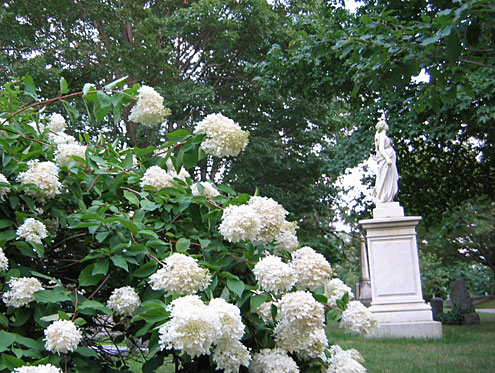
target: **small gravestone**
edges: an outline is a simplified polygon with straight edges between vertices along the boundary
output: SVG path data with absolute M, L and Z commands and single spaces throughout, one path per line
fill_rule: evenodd
M 443 313 L 443 299 L 438 297 L 435 297 L 430 300 L 430 305 L 432 308 L 433 317 L 435 320 L 435 316 Z
M 468 325 L 480 323 L 480 319 L 478 314 L 476 314 L 475 309 L 470 296 L 463 279 L 457 279 L 459 280 L 452 281 L 450 285 L 450 295 L 452 302 L 452 306 L 454 306 L 461 310 L 464 314 L 464 319 L 462 324 Z

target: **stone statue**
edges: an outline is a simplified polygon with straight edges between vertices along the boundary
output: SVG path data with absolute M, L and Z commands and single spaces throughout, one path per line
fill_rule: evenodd
M 388 124 L 381 118 L 376 125 L 376 132 L 374 140 L 376 154 L 375 158 L 377 163 L 377 170 L 375 186 L 373 193 L 375 203 L 385 203 L 392 202 L 398 191 L 398 172 L 396 166 L 396 155 L 392 145 L 392 141 L 387 136 Z

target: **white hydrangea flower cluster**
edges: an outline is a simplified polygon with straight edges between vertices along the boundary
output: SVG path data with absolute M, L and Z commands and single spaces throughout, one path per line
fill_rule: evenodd
M 360 334 L 365 335 L 371 332 L 376 326 L 376 321 L 373 317 L 371 313 L 361 302 L 357 301 L 352 301 L 348 303 L 347 308 L 342 314 L 342 317 L 340 325 L 341 328 L 345 328 L 347 332 L 355 334 Z
M 252 196 L 247 204 L 238 206 L 232 205 L 227 207 L 223 212 L 222 221 L 219 227 L 219 231 L 225 239 L 231 242 L 238 242 L 242 240 L 247 240 L 261 244 L 267 244 L 277 239 L 282 240 L 284 238 L 279 238 L 282 228 L 286 228 L 292 224 L 286 221 L 285 218 L 288 213 L 282 206 L 272 199 L 266 197 Z
M 64 118 L 61 114 L 57 113 L 53 113 L 50 118 L 50 120 L 48 124 L 48 127 L 51 132 L 57 133 L 62 132 L 65 130 L 66 126 L 66 122 Z
M 185 295 L 189 295 L 205 289 L 209 286 L 211 279 L 209 269 L 200 267 L 197 263 L 197 260 L 187 255 L 180 253 L 175 253 L 165 259 L 165 266 L 150 276 L 150 283 L 153 290 L 165 290 L 168 296 L 175 291 L 180 294 Z
M 299 290 L 314 290 L 318 287 L 324 285 L 326 281 L 330 280 L 332 275 L 332 270 L 330 265 L 323 255 L 318 253 L 310 247 L 306 246 L 293 253 L 292 265 L 297 275 L 298 280 L 296 285 Z
M 0 201 L 2 201 L 4 200 L 6 195 L 8 194 L 10 189 L 7 187 L 1 187 L 0 185 Z M 5 183 L 10 185 L 10 183 L 6 177 L 1 173 L 0 174 L 0 182 Z
M 82 337 L 82 335 L 79 329 L 72 321 L 66 320 L 59 320 L 54 322 L 44 331 L 45 337 L 45 347 L 48 351 L 59 354 L 61 353 L 65 354 L 69 351 L 74 351 L 77 347 Z
M 22 184 L 33 184 L 39 188 L 39 191 L 33 190 L 26 190 L 27 194 L 32 196 L 42 202 L 55 197 L 59 193 L 62 186 L 58 177 L 58 167 L 52 162 L 47 161 L 43 162 L 39 162 L 38 160 L 32 160 L 27 163 L 28 167 L 27 171 L 19 173 L 17 180 Z
M 27 218 L 21 226 L 19 226 L 16 232 L 17 237 L 16 239 L 22 238 L 23 239 L 41 244 L 43 239 L 47 237 L 47 230 L 45 225 L 41 222 L 33 218 Z
M 186 353 L 193 358 L 202 355 L 209 354 L 210 349 L 216 338 L 221 328 L 220 320 L 212 310 L 207 307 L 197 295 L 188 295 L 174 300 L 167 308 L 170 313 L 170 320 L 160 327 L 159 331 L 160 337 L 159 342 L 162 350 L 167 349 L 174 348 Z
M 74 136 L 66 134 L 65 132 L 59 132 L 57 133 L 49 133 L 48 137 L 53 143 L 57 145 L 64 144 L 76 144 L 77 142 Z
M 191 187 L 191 191 L 193 196 L 203 196 L 208 199 L 212 199 L 219 195 L 221 195 L 220 194 L 216 188 L 209 182 L 203 182 L 203 181 L 198 183 L 203 187 L 203 192 L 200 191 L 198 185 L 194 183 Z
M 34 293 L 44 289 L 42 285 L 39 280 L 33 277 L 24 277 L 18 278 L 14 277 L 9 280 L 8 284 L 11 290 L 8 291 L 3 294 L 3 300 L 6 305 L 11 306 L 15 308 L 19 308 L 24 306 L 35 300 Z
M 275 348 L 273 349 L 263 349 L 259 352 L 253 355 L 253 356 L 249 371 L 252 373 L 298 373 L 299 369 L 295 361 L 289 356 L 287 352 L 279 348 Z
M 171 110 L 163 106 L 164 98 L 151 87 L 144 85 L 138 89 L 138 94 L 137 101 L 133 107 L 132 107 L 129 119 L 134 122 L 138 122 L 151 127 L 163 123 L 165 117 L 171 115 Z
M 259 288 L 265 291 L 272 292 L 276 295 L 289 291 L 297 281 L 296 273 L 290 265 L 283 262 L 280 257 L 272 255 L 268 255 L 257 262 L 253 269 L 253 272 L 256 278 Z
M 343 350 L 339 345 L 332 345 L 329 351 L 330 353 L 330 357 L 328 360 L 329 366 L 326 373 L 363 373 L 367 370 L 359 363 L 363 362 L 363 359 L 357 350 L 353 349 Z
M 0 272 L 6 272 L 8 269 L 9 265 L 8 258 L 6 257 L 4 252 L 2 248 L 0 248 Z
M 255 313 L 259 315 L 264 322 L 267 323 L 272 320 L 272 315 L 271 310 L 273 303 L 272 301 L 268 301 L 261 304 L 255 311 Z
M 241 365 L 245 366 L 249 366 L 250 360 L 250 355 L 249 351 L 240 341 L 244 333 L 245 326 L 242 321 L 240 310 L 237 306 L 228 303 L 222 298 L 215 298 L 210 301 L 208 308 L 219 318 L 221 326 L 215 341 L 216 346 L 213 358 L 217 365 L 217 369 L 223 369 L 227 373 L 239 371 Z
M 189 173 L 185 169 L 181 168 L 180 172 L 178 174 L 173 167 L 167 171 L 158 166 L 153 166 L 148 168 L 145 173 L 141 179 L 141 187 L 143 188 L 146 186 L 151 186 L 159 189 L 167 187 L 174 187 L 172 181 L 176 178 L 185 182 L 187 177 L 190 177 Z
M 81 158 L 85 159 L 86 155 L 87 146 L 74 143 L 58 144 L 57 149 L 55 153 L 55 159 L 57 163 L 61 166 L 66 166 L 70 161 L 74 161 L 73 156 L 77 156 Z
M 62 373 L 61 369 L 56 367 L 51 364 L 44 364 L 46 365 L 26 366 L 22 366 L 14 369 L 13 373 Z
M 136 310 L 141 304 L 140 299 L 134 288 L 130 286 L 125 286 L 123 287 L 114 289 L 112 293 L 107 302 L 107 306 L 116 313 L 125 316 L 132 316 Z
M 194 130 L 194 134 L 205 134 L 206 137 L 201 144 L 201 148 L 208 154 L 218 157 L 223 157 L 236 156 L 243 150 L 244 150 L 248 143 L 249 131 L 243 131 L 237 123 L 221 114 L 210 114 L 197 124 Z
M 283 250 L 287 251 L 292 252 L 298 249 L 299 245 L 298 239 L 296 234 L 297 224 L 298 223 L 285 221 L 282 225 L 279 233 L 275 241 L 276 246 L 279 250 Z
M 324 286 L 324 293 L 328 300 L 328 304 L 333 307 L 336 307 L 337 303 L 337 300 L 341 299 L 346 293 L 350 294 L 348 295 L 350 300 L 354 299 L 354 295 L 350 287 L 346 285 L 343 281 L 337 278 L 335 278 L 326 282 Z
M 267 244 L 275 240 L 278 236 L 282 228 L 286 222 L 285 218 L 288 213 L 283 207 L 274 200 L 270 198 L 258 196 L 252 196 L 247 204 L 260 216 L 261 225 L 259 234 L 254 241 L 261 244 Z
M 261 220 L 257 213 L 248 205 L 231 205 L 224 209 L 222 217 L 222 221 L 219 227 L 219 232 L 224 238 L 230 242 L 238 242 L 244 240 L 254 241 L 260 231 Z
M 281 348 L 291 353 L 295 353 L 302 359 L 314 358 L 320 356 L 328 345 L 327 338 L 325 334 L 324 325 L 325 318 L 323 305 L 315 300 L 310 292 L 297 291 L 292 293 L 288 293 L 283 296 L 277 304 L 278 312 L 276 318 L 277 324 L 274 330 L 276 345 Z
M 219 298 L 211 300 L 209 306 L 205 305 L 197 295 L 188 295 L 174 300 L 167 308 L 170 313 L 170 320 L 159 328 L 160 338 L 159 342 L 162 350 L 174 348 L 186 353 L 193 358 L 202 355 L 209 355 L 212 348 L 216 344 L 215 352 L 213 358 L 217 365 L 217 369 L 222 369 L 226 372 L 238 372 L 241 365 L 248 366 L 250 361 L 250 355 L 248 350 L 240 341 L 244 331 L 239 308 Z
M 240 341 L 236 340 L 231 340 L 233 341 L 223 342 L 218 344 L 213 355 L 213 359 L 217 365 L 217 370 L 224 369 L 224 373 L 235 373 L 239 372 L 241 365 L 246 367 L 250 365 L 251 356 L 249 351 Z

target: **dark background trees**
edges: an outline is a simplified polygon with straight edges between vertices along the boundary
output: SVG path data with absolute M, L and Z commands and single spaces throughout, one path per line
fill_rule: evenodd
M 375 120 L 384 112 L 389 122 L 391 136 L 395 142 L 401 179 L 398 198 L 408 214 L 423 216 L 421 228 L 425 242 L 438 230 L 445 214 L 480 194 L 494 200 L 495 44 L 494 4 L 487 0 L 469 0 L 461 3 L 447 0 L 387 1 L 364 1 L 355 14 L 348 12 L 340 3 L 308 0 L 275 1 L 271 4 L 264 0 L 222 1 L 218 0 L 170 1 L 87 1 L 57 0 L 46 2 L 10 0 L 3 3 L 0 15 L 0 76 L 3 81 L 29 73 L 44 90 L 63 75 L 72 91 L 80 90 L 87 81 L 99 86 L 121 76 L 157 88 L 172 111 L 167 126 L 158 131 L 138 129 L 122 112 L 123 126 L 105 122 L 88 129 L 85 108 L 78 108 L 82 116 L 71 124 L 74 132 L 89 131 L 95 136 L 102 132 L 129 144 L 142 146 L 159 143 L 171 128 L 189 127 L 209 113 L 222 112 L 250 131 L 250 147 L 236 159 L 205 160 L 195 176 L 233 183 L 236 190 L 273 197 L 291 211 L 293 219 L 299 221 L 301 241 L 328 252 L 332 259 L 339 258 L 332 222 L 336 219 L 332 204 L 338 193 L 333 183 L 347 168 L 356 166 L 371 154 Z M 354 220 L 370 215 L 371 206 L 365 206 L 364 213 L 355 214 Z M 422 72 L 425 80 L 414 79 Z

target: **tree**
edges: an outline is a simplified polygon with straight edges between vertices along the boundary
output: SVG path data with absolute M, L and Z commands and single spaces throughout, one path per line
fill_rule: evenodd
M 441 228 L 433 238 L 436 239 L 431 245 L 438 251 L 439 255 L 450 257 L 454 251 L 456 254 L 455 258 L 467 261 L 473 261 L 488 267 L 495 273 L 495 233 L 494 229 L 495 209 L 494 201 L 479 199 L 467 201 L 456 209 L 446 214 L 442 222 Z
M 490 114 L 494 112 L 492 70 L 491 57 L 494 52 L 491 30 L 494 28 L 491 3 L 486 1 L 469 1 L 464 3 L 432 1 L 397 2 L 393 1 L 366 1 L 355 16 L 345 14 L 345 10 L 336 10 L 332 3 L 319 4 L 318 11 L 300 15 L 295 24 L 305 28 L 295 31 L 287 53 L 289 67 L 305 57 L 305 65 L 315 68 L 298 71 L 306 77 L 298 80 L 305 82 L 324 82 L 329 84 L 308 84 L 316 92 L 315 96 L 330 97 L 340 77 L 339 72 L 352 80 L 339 86 L 337 97 L 348 103 L 346 135 L 340 137 L 334 150 L 339 165 L 345 162 L 346 167 L 355 166 L 372 153 L 372 134 L 377 119 L 384 113 L 390 125 L 390 133 L 398 153 L 398 165 L 401 178 L 398 198 L 409 213 L 422 215 L 427 230 L 434 230 L 446 210 L 453 209 L 467 199 L 483 194 L 493 198 L 493 127 Z M 414 78 L 423 71 L 431 78 L 424 82 Z M 342 27 L 334 27 L 338 19 Z
M 195 172 L 198 179 L 225 180 L 244 192 L 254 193 L 258 189 L 261 194 L 275 198 L 288 208 L 299 223 L 302 237 L 320 250 L 327 249 L 332 260 L 339 256 L 325 232 L 317 228 L 314 217 L 316 212 L 323 226 L 332 221 L 331 203 L 335 192 L 331 184 L 342 167 L 335 164 L 334 148 L 336 134 L 343 125 L 339 115 L 341 103 L 328 96 L 313 96 L 317 91 L 298 78 L 299 70 L 304 68 L 304 57 L 282 76 L 286 63 L 284 57 L 276 54 L 278 45 L 281 51 L 290 43 L 294 19 L 298 13 L 315 11 L 314 1 L 294 3 L 288 7 L 277 2 L 273 6 L 262 0 L 250 1 L 174 1 L 120 2 L 100 1 L 78 2 L 60 0 L 31 6 L 21 1 L 10 1 L 2 8 L 3 46 L 3 76 L 22 76 L 28 72 L 47 95 L 54 96 L 58 93 L 48 83 L 61 76 L 66 79 L 70 92 L 82 82 L 92 82 L 95 89 L 114 79 L 127 75 L 129 84 L 138 82 L 157 87 L 171 110 L 167 125 L 158 130 L 138 126 L 128 120 L 130 107 L 123 107 L 121 123 L 118 112 L 110 123 L 104 119 L 96 125 L 82 128 L 88 116 L 94 119 L 95 114 L 79 104 L 80 117 L 71 121 L 71 129 L 76 133 L 90 131 L 95 140 L 100 133 L 113 140 L 116 136 L 131 146 L 157 145 L 166 139 L 166 132 L 181 128 L 192 129 L 196 123 L 210 113 L 221 112 L 249 130 L 252 145 L 240 158 L 219 160 L 208 156 L 199 163 Z M 259 158 L 271 169 L 260 173 Z M 341 63 L 335 58 L 326 64 Z M 267 57 L 273 63 L 265 64 Z M 100 113 L 111 107 L 107 105 Z

